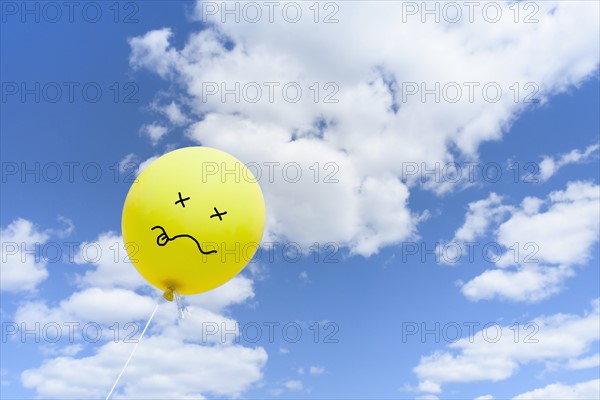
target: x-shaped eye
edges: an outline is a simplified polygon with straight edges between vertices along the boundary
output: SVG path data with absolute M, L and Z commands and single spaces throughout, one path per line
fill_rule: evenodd
M 218 208 L 214 207 L 215 214 L 211 215 L 210 218 L 217 217 L 222 221 L 222 215 L 228 214 L 227 213 L 227 211 L 221 213 L 216 209 Z
M 190 199 L 190 197 L 182 198 L 182 196 L 180 192 L 178 192 L 179 200 L 175 202 L 176 206 L 178 203 L 181 203 L 182 207 L 185 208 L 185 204 L 184 202 Z

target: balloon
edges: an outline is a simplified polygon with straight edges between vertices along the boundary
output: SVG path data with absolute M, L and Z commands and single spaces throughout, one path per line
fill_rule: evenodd
M 165 298 L 172 300 L 173 291 L 186 295 L 204 292 L 220 286 L 238 274 L 251 259 L 259 245 L 265 226 L 265 207 L 262 192 L 253 174 L 239 160 L 224 152 L 209 147 L 185 147 L 165 154 L 154 161 L 140 174 L 129 190 L 123 207 L 122 222 L 123 239 L 130 258 L 139 272 L 149 283 L 165 292 Z

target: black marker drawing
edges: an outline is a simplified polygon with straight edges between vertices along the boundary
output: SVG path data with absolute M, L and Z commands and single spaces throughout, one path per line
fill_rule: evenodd
M 150 230 L 159 229 L 163 231 L 158 236 L 156 241 L 158 246 L 165 246 L 168 242 L 182 237 L 186 237 L 192 239 L 196 244 L 198 248 L 201 253 L 206 255 L 214 253 L 217 253 L 217 250 L 212 250 L 207 252 L 203 251 L 199 243 L 193 236 L 186 234 L 181 234 L 170 238 L 167 234 L 164 228 L 160 226 L 155 226 Z
M 175 202 L 175 206 L 176 205 L 179 203 L 181 203 L 182 207 L 185 208 L 185 204 L 184 202 L 190 199 L 190 197 L 182 198 L 182 196 L 180 192 L 178 192 L 179 200 Z
M 217 217 L 222 221 L 222 215 L 226 215 L 227 213 L 227 211 L 220 213 L 217 209 L 216 207 L 212 208 L 214 209 L 216 214 L 211 215 L 210 218 Z

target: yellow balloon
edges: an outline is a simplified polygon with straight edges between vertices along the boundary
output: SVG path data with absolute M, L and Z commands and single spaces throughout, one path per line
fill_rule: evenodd
M 205 147 L 186 147 L 168 153 L 153 161 L 138 177 L 131 187 L 124 203 L 122 218 L 123 239 L 130 258 L 141 275 L 154 286 L 165 291 L 165 297 L 171 297 L 174 290 L 183 295 L 201 293 L 220 286 L 238 274 L 248 263 L 258 247 L 263 234 L 265 222 L 265 207 L 262 192 L 253 174 L 238 160 L 225 152 Z

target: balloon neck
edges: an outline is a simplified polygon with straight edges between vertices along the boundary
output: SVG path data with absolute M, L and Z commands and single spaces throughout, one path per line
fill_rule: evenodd
M 163 294 L 163 296 L 167 301 L 172 302 L 174 298 L 174 294 L 175 290 L 174 288 L 167 288 Z

